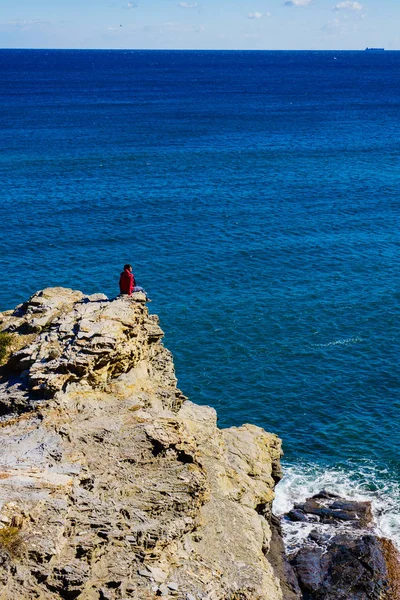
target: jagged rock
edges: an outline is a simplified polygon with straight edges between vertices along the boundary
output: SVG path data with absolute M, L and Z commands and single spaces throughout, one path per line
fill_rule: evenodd
M 174 590 L 176 591 L 180 588 L 179 587 L 178 583 L 174 582 L 168 582 L 166 585 L 170 590 Z
M 301 600 L 302 595 L 296 574 L 286 555 L 284 546 L 281 526 L 280 521 L 277 517 L 272 516 L 271 523 L 272 536 L 270 546 L 267 557 L 273 568 L 275 574 L 280 581 L 283 595 L 283 600 Z
M 0 414 L 17 410 L 21 412 L 32 408 L 34 400 L 53 398 L 57 392 L 64 391 L 74 382 L 86 382 L 93 387 L 104 387 L 119 375 L 130 371 L 139 366 L 144 357 L 152 355 L 151 368 L 156 372 L 166 364 L 163 374 L 165 380 L 169 367 L 171 389 L 176 384 L 169 354 L 158 342 L 164 336 L 155 316 L 149 317 L 140 293 L 110 301 L 103 295 L 85 296 L 79 292 L 56 287 L 36 294 L 26 303 L 12 313 L 8 313 L 0 319 L 0 326 L 4 332 L 35 331 L 39 334 L 26 345 L 13 353 L 4 369 L 9 377 L 0 383 Z M 182 401 L 178 391 L 171 391 L 168 400 L 178 403 Z M 15 377 L 10 387 L 10 373 Z M 38 327 L 38 318 L 42 324 Z
M 46 579 L 46 585 L 49 589 L 57 594 L 62 598 L 77 598 L 81 593 L 88 578 L 90 569 L 88 564 L 79 560 L 71 560 L 68 565 L 56 566 L 52 569 L 51 576 Z
M 389 588 L 386 600 L 400 600 L 400 555 L 398 550 L 394 545 L 392 541 L 381 537 L 380 541 L 384 554 L 389 581 Z
M 303 503 L 296 505 L 295 509 L 289 512 L 287 516 L 291 521 L 314 522 L 316 529 L 311 531 L 303 546 L 290 559 L 304 598 L 309 600 L 400 600 L 400 587 L 399 582 L 400 563 L 394 546 L 387 540 L 383 540 L 371 533 L 372 517 L 370 502 L 357 502 L 344 499 L 324 491 Z
M 365 535 L 354 538 L 349 534 L 342 534 L 331 539 L 327 546 L 306 547 L 299 551 L 292 563 L 298 576 L 301 589 L 310 600 L 373 600 L 384 597 L 389 588 L 389 577 L 380 541 L 374 535 Z
M 293 521 L 297 521 L 314 522 L 317 516 L 319 522 L 327 524 L 346 522 L 350 522 L 352 527 L 363 528 L 371 524 L 372 518 L 371 504 L 368 502 L 358 502 L 342 499 L 335 495 L 324 492 L 314 496 L 303 503 L 295 505 L 294 509 L 288 514 L 288 518 Z
M 110 301 L 102 295 L 88 296 L 69 290 L 54 288 L 37 293 L 25 304 L 0 316 L 0 328 L 14 333 L 15 350 L 3 369 L 0 385 L 0 405 L 3 415 L 0 430 L 0 521 L 17 523 L 23 551 L 17 560 L 0 547 L 0 600 L 26 598 L 137 599 L 150 600 L 161 594 L 179 600 L 212 598 L 216 600 L 283 600 L 281 586 L 267 557 L 271 544 L 271 509 L 275 483 L 281 476 L 280 466 L 281 446 L 277 437 L 251 425 L 219 431 L 214 409 L 194 405 L 177 389 L 172 357 L 161 343 L 162 333 L 156 316 L 148 314 L 145 299 L 137 295 Z

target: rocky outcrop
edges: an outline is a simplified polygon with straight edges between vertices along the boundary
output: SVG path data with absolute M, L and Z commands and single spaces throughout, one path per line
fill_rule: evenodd
M 251 424 L 219 431 L 214 409 L 192 405 L 177 388 L 172 358 L 161 342 L 162 333 L 156 316 L 148 314 L 144 295 L 110 301 L 103 295 L 90 296 L 57 287 L 35 294 L 27 303 L 0 316 L 0 330 L 13 333 L 13 348 L 1 370 L 0 390 L 0 599 L 83 599 L 92 600 L 174 598 L 181 600 L 279 600 L 285 597 L 271 561 L 271 509 L 275 483 L 280 477 L 281 446 L 278 438 Z
M 10 313 L 4 313 L 0 323 L 3 331 L 20 334 L 16 337 L 17 346 L 23 346 L 12 353 L 5 370 L 9 376 L 0 384 L 0 411 L 4 413 L 28 410 L 36 399 L 51 398 L 57 393 L 64 390 L 73 383 L 88 384 L 91 388 L 103 389 L 110 380 L 140 364 L 146 359 L 153 371 L 146 375 L 155 382 L 162 379 L 164 384 L 164 399 L 162 403 L 165 407 L 179 406 L 184 398 L 176 387 L 173 365 L 169 352 L 158 342 L 163 336 L 156 315 L 150 316 L 144 307 L 145 295 L 140 293 L 135 294 L 134 301 L 119 298 L 110 303 L 104 295 L 85 296 L 81 293 L 59 288 L 51 288 L 34 295 L 29 301 Z
M 291 555 L 291 565 L 297 578 L 303 597 L 308 600 L 400 600 L 400 589 L 399 582 L 400 564 L 397 551 L 390 541 L 377 537 L 372 531 L 372 511 L 370 502 L 359 502 L 346 500 L 328 492 L 324 491 L 303 503 L 297 504 L 286 518 L 293 522 L 314 525 L 302 547 Z

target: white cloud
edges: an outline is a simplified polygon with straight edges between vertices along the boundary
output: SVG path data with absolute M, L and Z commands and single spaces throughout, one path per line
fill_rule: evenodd
M 259 19 L 263 17 L 264 15 L 261 13 L 258 12 L 248 13 L 248 19 Z
M 195 8 L 199 6 L 197 2 L 190 3 L 186 2 L 180 2 L 178 5 L 179 7 L 184 8 L 190 9 L 191 8 Z
M 346 10 L 359 11 L 363 10 L 363 7 L 359 2 L 347 0 L 345 1 L 340 2 L 335 6 L 334 11 Z
M 6 23 L 0 23 L 1 28 L 7 27 L 19 30 L 26 31 L 33 28 L 38 27 L 47 27 L 55 24 L 51 21 L 43 19 L 20 20 L 13 20 Z
M 125 9 L 129 9 L 136 8 L 137 6 L 137 4 L 132 2 L 128 2 L 122 7 Z
M 306 6 L 310 5 L 312 0 L 286 0 L 284 4 L 287 6 L 297 6 L 299 7 Z

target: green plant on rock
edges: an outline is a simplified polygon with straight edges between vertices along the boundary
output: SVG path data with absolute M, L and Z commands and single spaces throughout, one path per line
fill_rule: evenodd
M 22 555 L 24 543 L 20 527 L 10 526 L 5 526 L 0 529 L 0 551 L 5 551 L 12 557 L 16 557 Z
M 11 345 L 13 337 L 11 334 L 4 332 L 0 332 L 0 363 L 3 362 L 10 350 Z

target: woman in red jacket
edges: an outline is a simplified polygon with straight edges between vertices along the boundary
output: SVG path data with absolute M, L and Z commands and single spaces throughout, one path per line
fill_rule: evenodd
M 119 282 L 120 292 L 122 294 L 131 296 L 133 292 L 141 292 L 146 293 L 142 287 L 135 285 L 135 280 L 134 276 L 132 272 L 132 265 L 126 264 L 124 267 L 124 271 L 120 274 L 120 278 Z

